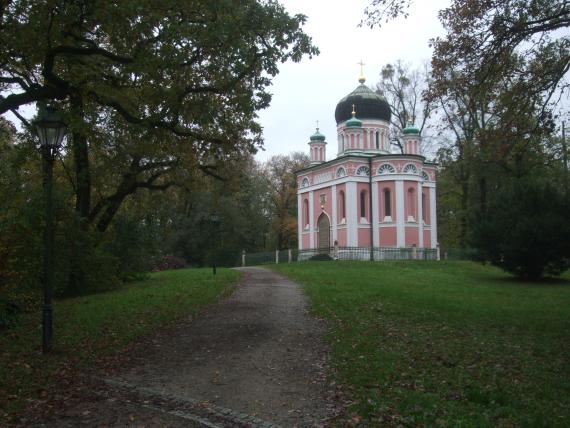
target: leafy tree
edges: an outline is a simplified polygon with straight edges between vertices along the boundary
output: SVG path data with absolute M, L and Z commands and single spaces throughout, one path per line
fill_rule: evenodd
M 270 158 L 264 165 L 264 175 L 268 181 L 269 185 L 269 189 L 268 194 L 271 205 L 272 230 L 275 241 L 275 245 L 277 249 L 290 248 L 295 248 L 297 244 L 297 196 L 296 194 L 297 184 L 295 172 L 308 166 L 310 162 L 309 156 L 301 152 L 294 152 L 289 155 L 277 155 Z
M 570 201 L 560 190 L 551 184 L 533 180 L 515 180 L 493 193 L 487 213 L 478 223 L 474 234 L 475 242 L 485 259 L 519 277 L 537 279 L 545 274 L 558 275 L 570 267 L 570 226 L 567 221 L 570 210 Z
M 0 51 L 0 114 L 11 111 L 26 123 L 18 111 L 18 107 L 43 102 L 57 103 L 65 111 L 69 125 L 68 145 L 61 156 L 62 175 L 74 196 L 74 215 L 64 214 L 65 222 L 75 222 L 72 242 L 82 242 L 96 251 L 126 201 L 141 190 L 164 190 L 184 180 L 186 170 L 199 170 L 215 175 L 221 164 L 254 152 L 262 143 L 261 128 L 257 121 L 257 111 L 268 106 L 271 96 L 266 90 L 280 63 L 288 60 L 299 61 L 303 55 L 318 52 L 301 28 L 306 18 L 301 15 L 289 16 L 276 1 L 174 1 L 128 0 L 120 2 L 84 2 L 16 0 L 0 4 L 0 39 L 6 48 Z M 82 261 L 72 261 L 70 282 L 83 282 Z M 89 264 L 87 251 L 84 263 Z
M 547 105 L 557 91 L 567 86 L 563 79 L 570 67 L 570 38 L 566 32 L 560 30 L 570 27 L 570 4 L 562 0 L 504 0 L 484 1 L 454 0 L 450 7 L 440 11 L 440 18 L 447 32 L 446 38 L 434 40 L 434 51 L 433 68 L 436 76 L 440 70 L 454 69 L 482 84 L 489 78 L 493 80 L 498 76 L 508 76 L 511 86 L 520 93 L 526 93 L 530 102 L 536 93 L 543 94 L 543 106 Z M 525 97 L 519 96 L 510 105 L 514 108 L 525 107 Z
M 415 69 L 411 69 L 409 65 L 398 59 L 394 64 L 387 64 L 381 68 L 380 79 L 376 86 L 377 91 L 385 97 L 391 109 L 392 117 L 392 134 L 391 141 L 395 143 L 403 153 L 402 132 L 410 119 L 416 125 L 422 134 L 423 145 L 425 150 L 431 141 L 431 136 L 427 135 L 428 121 L 435 105 L 432 101 L 423 98 L 423 94 L 427 87 L 429 80 L 429 71 L 427 67 Z
M 233 1 L 210 2 L 206 1 L 163 2 L 159 5 L 152 1 L 97 2 L 29 1 L 11 1 L 2 10 L 0 37 L 8 48 L 0 53 L 0 91 L 9 95 L 0 97 L 0 114 L 33 102 L 58 101 L 65 107 L 71 126 L 71 148 L 75 165 L 76 208 L 80 217 L 92 223 L 99 213 L 103 216 L 96 228 L 105 229 L 124 197 L 139 187 L 155 188 L 157 170 L 138 181 L 150 168 L 140 150 L 128 164 L 125 180 L 101 202 L 106 206 L 104 210 L 96 203 L 92 213 L 91 194 L 90 149 L 97 141 L 92 136 L 102 133 L 108 137 L 127 136 L 131 141 L 152 140 L 155 146 L 162 140 L 165 146 L 183 144 L 194 152 L 196 167 L 212 156 L 216 158 L 253 151 L 261 144 L 261 129 L 256 120 L 256 111 L 269 105 L 270 96 L 265 90 L 278 70 L 278 64 L 289 59 L 297 61 L 305 54 L 311 55 L 317 52 L 300 28 L 305 18 L 299 14 L 291 18 L 277 2 L 260 2 L 252 0 L 237 3 Z
M 372 0 L 365 10 L 366 19 L 362 22 L 372 28 L 375 26 L 380 26 L 383 22 L 387 22 L 400 16 L 407 17 L 408 13 L 407 11 L 414 0 Z

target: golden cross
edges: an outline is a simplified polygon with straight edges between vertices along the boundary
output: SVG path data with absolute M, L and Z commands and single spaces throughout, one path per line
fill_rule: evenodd
M 363 67 L 365 64 L 364 65 L 362 58 L 359 63 L 356 64 L 359 64 L 361 67 L 361 75 L 363 75 Z
M 316 123 L 316 128 L 318 132 L 319 129 L 319 120 L 317 120 Z

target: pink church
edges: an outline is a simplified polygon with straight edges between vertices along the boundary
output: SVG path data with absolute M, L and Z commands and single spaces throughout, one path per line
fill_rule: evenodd
M 334 257 L 346 258 L 379 259 L 408 257 L 434 258 L 437 244 L 436 195 L 436 165 L 427 161 L 421 153 L 421 137 L 418 129 L 410 123 L 403 131 L 404 154 L 394 154 L 390 152 L 389 130 L 391 115 L 390 107 L 384 98 L 371 90 L 364 84 L 365 79 L 361 76 L 359 86 L 337 104 L 335 112 L 337 131 L 338 152 L 335 159 L 326 162 L 326 137 L 317 130 L 309 139 L 311 165 L 297 173 L 298 217 L 298 235 L 300 258 L 307 258 L 316 253 L 327 253 Z

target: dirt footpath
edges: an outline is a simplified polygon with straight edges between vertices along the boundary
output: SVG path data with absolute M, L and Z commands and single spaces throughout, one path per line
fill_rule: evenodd
M 234 294 L 192 320 L 183 321 L 175 328 L 147 339 L 131 352 L 129 365 L 110 377 L 101 378 L 101 386 L 91 391 L 98 399 L 88 400 L 68 410 L 46 426 L 161 426 L 212 427 L 257 426 L 309 427 L 320 426 L 327 417 L 327 409 L 335 407 L 327 399 L 325 379 L 326 348 L 322 341 L 325 325 L 307 314 L 306 301 L 298 285 L 273 272 L 259 268 L 241 268 L 245 278 Z

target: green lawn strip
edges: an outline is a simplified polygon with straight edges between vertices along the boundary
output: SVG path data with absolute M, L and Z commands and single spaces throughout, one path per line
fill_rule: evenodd
M 532 283 L 514 281 L 497 269 L 469 262 L 308 262 L 275 266 L 276 270 L 302 283 L 316 313 L 332 320 L 329 338 L 332 349 L 332 362 L 338 373 L 340 382 L 346 386 L 355 402 L 349 410 L 366 425 L 489 426 L 570 426 L 570 275 L 565 275 L 561 280 Z
M 112 355 L 129 343 L 196 311 L 230 293 L 241 274 L 237 271 L 219 268 L 214 278 L 211 269 L 183 269 L 154 273 L 146 280 L 130 284 L 117 290 L 88 296 L 56 301 L 54 305 L 54 352 L 48 356 L 41 355 L 41 313 L 23 314 L 17 326 L 1 332 L 0 341 L 0 409 L 3 409 L 7 418 L 24 407 L 28 401 L 44 395 L 52 382 L 69 367 L 86 367 L 103 357 Z

